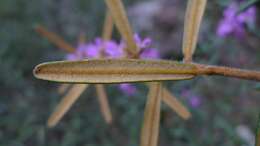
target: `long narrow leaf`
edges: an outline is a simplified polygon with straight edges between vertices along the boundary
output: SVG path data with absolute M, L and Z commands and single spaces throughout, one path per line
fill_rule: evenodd
M 186 12 L 185 20 L 184 25 L 183 47 L 184 60 L 188 62 L 191 62 L 192 60 L 192 56 L 195 50 L 197 42 L 199 30 L 201 22 L 205 9 L 207 0 L 189 0 Z
M 112 122 L 112 115 L 109 105 L 106 93 L 103 85 L 99 84 L 95 86 L 97 91 L 98 98 L 100 105 L 101 112 L 105 120 L 108 124 L 111 124 Z
M 52 114 L 48 120 L 48 127 L 54 127 L 60 120 L 64 115 L 66 113 L 79 97 L 88 86 L 87 84 L 79 84 L 77 85 L 73 85 L 73 86 L 67 94 L 67 95 L 63 97 L 61 102 L 58 105 L 55 110 Z
M 155 82 L 156 83 L 151 83 L 147 101 L 144 114 L 144 120 L 142 129 L 141 134 L 140 146 L 156 146 L 158 142 L 159 133 L 160 115 L 160 111 L 162 92 L 162 87 L 161 83 Z
M 171 108 L 175 111 L 176 111 L 176 113 L 184 119 L 186 120 L 190 118 L 191 117 L 191 113 L 189 111 L 175 96 L 170 93 L 167 89 L 163 88 L 163 101 Z
M 206 65 L 200 64 L 182 63 L 174 61 L 152 60 L 126 59 L 89 59 L 91 60 L 73 61 L 63 61 L 44 63 L 39 65 L 35 67 L 34 72 L 35 77 L 41 79 L 54 81 L 58 82 L 81 83 L 114 83 L 137 82 L 153 81 L 176 80 L 183 80 L 192 78 L 198 75 L 217 75 L 230 77 L 248 80 L 260 81 L 260 71 L 255 71 L 236 68 L 219 66 Z
M 130 26 L 126 13 L 124 9 L 124 7 L 121 0 L 105 0 L 106 3 L 112 16 L 114 20 L 115 24 L 117 27 L 124 40 L 126 41 L 127 45 L 126 51 L 130 54 L 134 56 L 138 55 L 136 53 L 138 49 L 138 48 L 135 42 L 133 37 L 133 33 Z
M 59 94 L 63 94 L 70 88 L 70 84 L 63 84 L 58 87 L 58 92 Z
M 59 48 L 63 49 L 68 52 L 74 52 L 75 50 L 75 48 L 69 44 L 59 36 L 56 34 L 47 30 L 46 28 L 40 25 L 39 25 L 35 27 L 36 32 L 37 32 L 48 39 L 51 42 Z
M 102 36 L 103 40 L 110 40 L 112 35 L 113 29 L 113 21 L 111 16 L 109 12 L 107 11 L 104 24 L 103 29 L 103 31 Z
M 63 61 L 48 63 L 44 63 L 37 66 L 34 70 L 34 74 L 37 78 L 41 79 L 54 81 L 61 82 L 86 83 L 112 83 L 135 82 L 149 81 L 170 80 L 180 80 L 189 79 L 193 77 L 192 73 L 193 73 L 196 66 L 189 64 L 185 64 L 177 62 L 171 61 L 147 60 L 123 59 L 91 59 L 93 60 L 75 61 Z

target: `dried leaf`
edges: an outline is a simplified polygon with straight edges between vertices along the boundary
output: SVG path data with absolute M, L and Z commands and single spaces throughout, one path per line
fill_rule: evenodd
M 178 99 L 175 98 L 168 94 L 165 95 L 163 99 L 165 99 L 164 101 L 172 108 L 174 109 L 172 110 L 176 110 L 176 111 L 179 115 L 185 119 L 189 118 L 190 116 L 190 114 L 186 108 L 179 102 L 178 103 Z M 135 52 L 137 55 L 138 51 L 138 50 L 134 48 L 128 47 L 128 49 L 132 49 L 134 53 Z M 164 89 L 165 92 L 170 93 L 166 90 L 168 89 Z M 132 54 L 130 54 L 129 58 L 130 57 L 134 57 L 130 55 Z M 120 34 L 124 36 L 126 34 Z M 127 27 L 126 25 L 124 28 Z M 131 41 L 132 40 L 127 40 L 130 41 Z M 122 15 L 124 15 L 123 13 Z M 132 42 L 128 42 L 130 43 Z M 133 39 L 133 36 L 132 37 Z
M 170 93 L 167 89 L 163 88 L 163 95 L 162 97 L 164 98 L 162 98 L 165 103 L 175 111 L 176 111 L 176 113 L 184 119 L 186 120 L 190 118 L 191 117 L 191 113 L 189 111 L 175 96 Z
M 179 102 L 178 103 L 178 99 L 175 99 L 177 98 L 170 96 L 172 95 L 166 94 L 168 95 L 163 97 L 163 98 L 166 104 L 167 104 L 172 108 L 174 109 L 172 110 L 176 110 L 176 111 L 179 115 L 185 119 L 189 118 L 190 116 L 190 114 L 186 108 Z M 134 48 L 128 47 L 128 49 L 132 49 L 134 53 L 135 52 L 137 55 L 138 51 L 138 50 Z M 166 90 L 167 94 L 168 93 L 170 92 L 167 92 L 167 89 L 163 89 Z M 132 54 L 128 54 L 131 56 L 128 57 L 134 57 L 130 55 Z M 124 26 L 125 29 L 128 26 Z M 126 34 L 120 34 L 124 36 Z M 127 40 L 130 41 L 131 41 L 132 40 Z M 123 13 L 122 15 L 124 15 Z M 117 26 L 119 26 L 118 24 Z M 128 42 L 130 43 L 132 42 Z M 132 37 L 133 39 L 133 36 Z
M 151 60 L 120 59 L 90 59 L 92 60 L 74 61 L 62 61 L 39 64 L 34 70 L 34 74 L 36 78 L 47 80 L 55 81 L 59 82 L 82 83 L 112 83 L 135 82 L 151 81 L 174 80 L 180 80 L 189 79 L 193 77 L 192 73 L 196 70 L 196 66 L 192 64 L 185 64 L 173 61 Z
M 121 0 L 105 0 L 106 3 L 113 18 L 116 26 L 117 26 L 118 29 L 123 38 L 126 42 L 127 46 L 126 50 L 128 54 L 131 54 L 131 56 L 137 56 L 136 52 L 138 52 L 138 48 L 135 42 L 133 37 L 133 33 L 130 26 L 125 10 L 124 6 L 123 5 Z
M 70 108 L 73 104 L 79 97 L 88 86 L 87 84 L 75 84 L 77 85 L 73 85 L 73 86 L 69 91 L 66 96 L 63 97 L 61 102 L 58 105 L 55 110 L 52 114 L 48 120 L 48 127 L 54 127 L 60 120 L 64 115 Z
M 101 111 L 104 118 L 107 123 L 110 124 L 112 123 L 112 116 L 108 101 L 106 93 L 103 85 L 99 84 L 98 84 L 94 87 L 96 87 L 97 94 L 100 105 Z
M 166 103 L 167 104 L 172 108 L 174 109 L 172 110 L 176 110 L 176 111 L 179 115 L 185 119 L 189 118 L 190 116 L 190 114 L 186 108 L 179 102 L 178 103 L 178 99 L 175 98 L 168 94 L 165 95 L 168 95 L 163 97 L 165 98 L 163 98 Z M 128 47 L 128 49 L 132 49 L 134 53 L 135 51 L 136 55 L 138 52 L 139 51 L 135 48 Z M 170 93 L 166 90 L 168 89 L 164 89 L 165 92 Z M 128 17 L 126 16 L 125 16 L 124 12 L 121 11 L 125 17 Z M 130 55 L 132 54 L 130 54 L 129 58 L 130 57 L 134 57 Z M 126 26 L 122 27 L 124 28 L 128 27 Z M 124 36 L 126 34 L 120 34 Z M 132 40 L 127 40 L 130 41 L 131 41 Z M 116 12 L 119 13 L 121 12 Z M 119 26 L 118 24 L 117 26 Z M 128 42 L 130 43 L 132 42 Z M 133 39 L 133 36 L 132 37 Z
M 71 84 L 63 84 L 58 87 L 58 92 L 59 94 L 63 94 L 69 89 L 70 85 Z
M 193 61 L 192 60 L 192 56 L 195 50 L 197 42 L 199 30 L 204 12 L 205 10 L 207 0 L 189 0 L 186 12 L 184 27 L 183 47 L 184 61 L 189 62 Z
M 111 16 L 109 12 L 106 13 L 105 21 L 104 23 L 102 36 L 103 40 L 110 40 L 112 35 L 113 29 L 113 21 Z
M 51 42 L 59 48 L 63 49 L 68 52 L 74 52 L 75 48 L 69 44 L 59 36 L 56 34 L 47 30 L 47 29 L 40 25 L 39 25 L 35 27 L 36 32 L 37 32 L 48 39 Z
M 144 115 L 144 120 L 142 129 L 141 134 L 140 146 L 156 146 L 158 142 L 159 133 L 160 117 L 160 109 L 162 93 L 162 84 L 157 82 L 155 83 L 150 83 L 150 85 L 147 103 L 146 104 Z

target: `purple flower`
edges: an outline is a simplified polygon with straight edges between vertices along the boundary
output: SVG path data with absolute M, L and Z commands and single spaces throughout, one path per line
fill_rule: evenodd
M 151 48 L 150 49 L 146 49 L 140 54 L 140 58 L 145 59 L 158 59 L 159 57 L 159 53 L 157 49 Z
M 98 58 L 102 56 L 102 57 L 109 58 L 119 58 L 123 56 L 124 55 L 123 51 L 123 47 L 119 44 L 114 41 L 103 41 L 102 39 L 98 38 L 93 42 L 84 44 L 81 44 L 77 47 L 75 52 L 67 55 L 66 58 L 66 59 L 71 60 L 79 60 L 89 58 Z
M 87 45 L 89 44 L 79 44 L 78 49 L 77 47 L 74 53 L 71 53 L 66 56 L 67 61 L 68 60 L 78 60 L 82 59 L 87 58 L 87 53 L 86 51 L 89 46 Z
M 101 39 L 100 38 L 96 38 L 94 42 L 92 43 L 90 43 L 86 46 L 88 46 L 85 50 L 85 51 L 87 55 L 86 57 L 91 58 L 97 58 L 99 57 L 101 52 L 100 53 L 100 49 L 103 43 Z
M 151 46 L 152 40 L 150 38 L 146 38 L 142 40 L 140 36 L 138 34 L 134 34 L 134 39 L 138 47 L 142 49 L 149 48 Z
M 121 44 L 118 44 L 114 41 L 106 41 L 108 42 L 104 42 L 104 45 L 106 57 L 111 58 L 120 58 L 124 56 L 124 52 L 123 47 Z
M 238 14 L 239 8 L 239 2 L 237 1 L 235 1 L 229 5 L 225 10 L 223 15 L 224 15 L 223 19 L 220 21 L 217 30 L 217 35 L 221 37 L 225 37 L 229 35 L 233 35 L 238 38 L 242 38 L 245 34 L 245 26 L 250 26 L 254 24 L 256 19 L 256 7 L 254 6 L 252 6 L 243 12 L 239 13 Z
M 139 54 L 141 59 L 156 59 L 160 58 L 159 53 L 160 52 L 156 49 L 151 47 L 152 45 L 152 40 L 149 38 L 140 39 L 142 38 L 137 34 L 134 35 L 134 40 L 137 45 L 137 46 L 140 50 L 139 49 Z M 126 45 L 122 40 L 121 43 L 122 48 L 125 48 L 126 46 Z
M 189 99 L 189 105 L 190 103 L 191 107 L 196 108 L 200 106 L 201 104 L 201 98 L 198 96 L 191 96 Z
M 122 91 L 128 95 L 131 96 L 135 94 L 136 94 L 137 90 L 136 87 L 130 84 L 126 83 L 122 84 L 120 84 L 119 87 L 121 90 Z
M 149 38 L 145 38 L 142 40 L 140 36 L 137 34 L 135 34 L 134 37 L 134 39 L 137 45 L 140 49 L 140 58 L 145 59 L 158 59 L 159 57 L 159 53 L 157 49 L 153 48 L 151 48 L 152 42 L 153 41 Z
M 190 91 L 188 90 L 184 90 L 182 93 L 182 97 L 183 95 L 186 99 L 187 98 L 189 105 L 194 108 L 198 108 L 201 104 L 202 103 L 201 98 L 200 96 L 196 95 Z

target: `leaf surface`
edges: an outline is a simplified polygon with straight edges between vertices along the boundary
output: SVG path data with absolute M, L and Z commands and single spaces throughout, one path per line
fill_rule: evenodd
M 129 22 L 126 14 L 125 9 L 121 0 L 105 0 L 105 1 L 114 20 L 114 22 L 123 38 L 127 45 L 126 51 L 130 54 L 135 56 L 137 55 L 136 52 L 138 52 L 138 48 L 135 42 L 133 37 L 133 33 Z
M 78 83 L 114 83 L 137 82 L 152 81 L 175 80 L 181 80 L 193 78 L 193 74 L 196 70 L 196 66 L 192 64 L 186 64 L 173 61 L 153 60 L 124 59 L 89 59 L 91 60 L 73 61 L 61 61 L 48 63 L 44 63 L 37 66 L 34 70 L 34 74 L 36 78 L 47 80 L 59 82 Z
M 159 133 L 160 117 L 160 111 L 162 92 L 162 84 L 157 82 L 152 82 L 154 83 L 150 83 L 150 88 L 146 105 L 144 114 L 144 118 L 143 127 L 142 126 L 140 145 L 143 146 L 156 146 L 158 142 Z
M 183 47 L 184 61 L 189 62 L 193 61 L 192 60 L 192 57 L 194 53 L 196 46 L 198 38 L 198 35 L 202 19 L 205 9 L 207 1 L 208 0 L 189 0 L 186 12 L 184 26 L 183 45 Z
M 60 120 L 64 115 L 71 107 L 83 92 L 88 86 L 88 84 L 75 84 L 77 85 L 73 85 L 71 89 L 68 92 L 62 99 L 60 103 L 59 103 L 55 109 L 55 110 L 52 114 L 48 120 L 48 127 L 54 127 Z
M 171 108 L 181 117 L 186 120 L 190 118 L 191 116 L 191 114 L 187 108 L 172 94 L 165 88 L 163 88 L 163 97 L 162 97 L 164 102 Z
M 111 124 L 112 122 L 112 115 L 109 105 L 107 96 L 105 90 L 104 86 L 100 84 L 98 84 L 94 87 L 96 87 L 97 94 L 100 105 L 100 109 L 103 116 L 105 120 L 108 124 Z
M 113 21 L 111 16 L 109 12 L 107 11 L 104 24 L 103 29 L 102 37 L 104 41 L 105 39 L 106 41 L 110 40 L 112 35 L 113 29 Z
M 63 84 L 58 87 L 58 92 L 59 94 L 63 94 L 69 89 L 71 85 L 69 84 Z

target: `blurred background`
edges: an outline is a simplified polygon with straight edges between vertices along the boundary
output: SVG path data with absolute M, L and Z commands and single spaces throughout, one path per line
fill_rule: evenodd
M 34 27 L 39 24 L 60 35 L 73 46 L 77 46 L 79 34 L 84 33 L 88 41 L 92 41 L 101 34 L 105 10 L 105 4 L 103 0 L 45 0 L 37 1 L 15 0 L 0 0 L 0 7 L 0 145 L 11 146 L 46 146 L 54 146 L 58 145 L 65 146 L 79 145 L 90 146 L 104 145 L 109 146 L 138 146 L 140 131 L 147 92 L 147 88 L 142 83 L 134 84 L 138 89 L 134 95 L 123 94 L 114 84 L 106 86 L 114 120 L 112 125 L 107 125 L 101 116 L 95 90 L 92 86 L 86 91 L 56 127 L 50 129 L 46 127 L 47 120 L 62 96 L 57 91 L 59 84 L 40 80 L 33 77 L 32 70 L 37 64 L 48 61 L 63 60 L 66 53 L 35 32 Z M 166 105 L 162 106 L 161 124 L 159 146 L 165 146 L 173 145 L 184 146 L 220 145 L 225 146 L 253 146 L 255 130 L 260 107 L 260 84 L 253 81 L 245 81 L 237 79 L 220 77 L 199 77 L 189 81 L 165 82 L 166 86 L 187 106 L 192 113 L 192 118 L 186 121 L 182 119 Z M 209 1 L 207 7 L 201 29 L 199 41 L 194 57 L 194 61 L 201 63 L 221 65 L 260 70 L 260 37 L 259 2 L 255 1 L 217 0 L 219 1 Z M 139 33 L 143 37 L 149 37 L 153 39 L 153 46 L 159 50 L 162 58 L 174 60 L 182 60 L 181 50 L 184 15 L 187 1 L 177 0 L 124 0 L 130 20 L 135 32 Z M 244 17 L 238 20 L 237 24 L 232 23 L 229 18 L 235 2 L 239 5 L 235 13 L 247 13 Z M 116 30 L 113 38 L 120 38 Z

